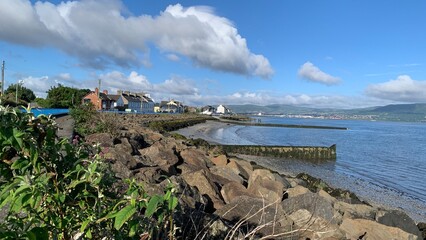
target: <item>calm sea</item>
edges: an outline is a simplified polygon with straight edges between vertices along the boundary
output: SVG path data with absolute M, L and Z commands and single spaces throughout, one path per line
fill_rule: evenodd
M 403 209 L 418 221 L 426 221 L 426 123 L 382 122 L 339 120 L 305 119 L 291 119 L 276 117 L 258 117 L 264 123 L 302 124 L 346 127 L 350 130 L 332 130 L 263 127 L 235 126 L 217 130 L 211 133 L 211 137 L 222 143 L 229 144 L 291 145 L 329 146 L 337 143 L 337 160 L 324 163 L 315 164 L 298 161 L 275 160 L 280 170 L 294 172 L 306 172 L 332 183 L 333 186 L 349 189 L 365 199 L 384 205 Z

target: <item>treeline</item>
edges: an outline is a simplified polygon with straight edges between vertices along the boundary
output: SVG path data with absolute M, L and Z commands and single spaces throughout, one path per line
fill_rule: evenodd
M 91 91 L 88 89 L 80 89 L 69 87 L 64 86 L 60 84 L 56 86 L 51 87 L 47 92 L 47 98 L 37 98 L 32 90 L 18 84 L 11 84 L 5 91 L 1 99 L 1 104 L 5 106 L 9 105 L 10 106 L 27 105 L 30 103 L 36 103 L 36 106 L 44 108 L 72 108 L 81 104 L 82 98 Z

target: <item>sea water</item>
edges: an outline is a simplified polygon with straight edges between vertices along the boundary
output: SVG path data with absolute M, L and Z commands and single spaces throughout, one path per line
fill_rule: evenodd
M 320 163 L 316 163 L 293 160 L 276 159 L 274 163 L 278 170 L 294 172 L 306 172 L 323 179 L 335 187 L 348 189 L 356 193 L 360 197 L 372 202 L 395 208 L 400 208 L 408 213 L 417 221 L 426 221 L 426 123 L 418 123 L 342 120 L 308 119 L 292 119 L 277 117 L 258 117 L 262 123 L 297 124 L 345 127 L 349 130 L 263 127 L 249 126 L 234 126 L 217 130 L 210 132 L 210 137 L 219 142 L 225 144 L 287 145 L 292 146 L 329 146 L 333 144 L 337 145 L 337 160 Z

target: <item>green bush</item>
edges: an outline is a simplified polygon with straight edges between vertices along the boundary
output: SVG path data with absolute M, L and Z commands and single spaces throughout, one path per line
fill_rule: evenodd
M 96 146 L 89 146 L 76 142 L 70 143 L 65 139 L 58 139 L 56 134 L 57 126 L 53 120 L 43 115 L 36 118 L 30 113 L 24 113 L 16 109 L 0 106 L 0 149 L 0 211 L 7 213 L 4 221 L 0 223 L 0 239 L 70 239 L 74 237 L 100 239 L 104 237 L 111 239 L 140 239 L 144 234 L 153 238 L 165 238 L 168 234 L 172 238 L 174 232 L 173 217 L 173 212 L 177 205 L 177 199 L 173 193 L 173 186 L 168 186 L 165 190 L 165 194 L 150 196 L 145 192 L 141 184 L 128 180 L 127 190 L 125 194 L 120 194 L 112 187 L 116 183 L 106 163 L 102 161 L 102 149 Z

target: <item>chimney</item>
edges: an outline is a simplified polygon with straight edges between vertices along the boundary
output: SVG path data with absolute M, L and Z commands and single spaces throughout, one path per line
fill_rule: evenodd
M 108 95 L 108 91 L 107 90 L 103 90 L 103 93 L 106 95 Z
M 99 95 L 99 89 L 97 88 L 95 88 L 95 94 L 98 95 Z

